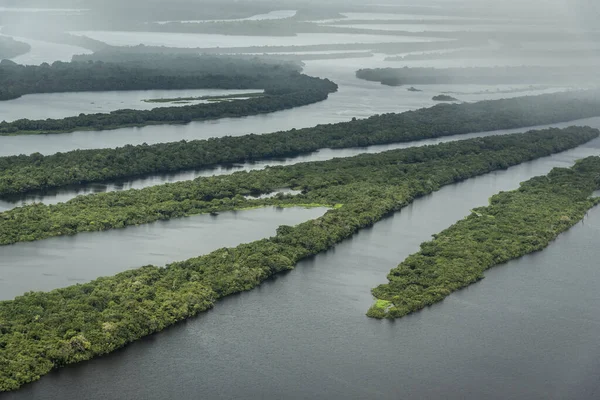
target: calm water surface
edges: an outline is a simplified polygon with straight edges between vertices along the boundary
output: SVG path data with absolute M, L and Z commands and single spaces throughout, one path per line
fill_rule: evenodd
M 37 40 L 22 37 L 12 36 L 15 40 L 27 43 L 32 47 L 29 53 L 10 59 L 18 64 L 33 65 L 39 65 L 45 62 L 51 64 L 56 61 L 70 62 L 74 54 L 91 54 L 91 51 L 84 48 L 75 46 L 53 43 Z
M 57 371 L 14 394 L 6 395 L 6 399 L 120 398 L 143 399 L 251 398 L 280 399 L 365 399 L 481 398 L 490 399 L 596 399 L 600 389 L 600 343 L 597 339 L 600 322 L 599 268 L 600 208 L 593 209 L 585 221 L 560 238 L 547 250 L 490 270 L 485 280 L 453 295 L 427 310 L 394 322 L 369 320 L 364 315 L 372 301 L 370 288 L 385 281 L 385 274 L 432 236 L 468 214 L 471 208 L 487 204 L 487 199 L 498 191 L 515 189 L 520 181 L 546 173 L 553 167 L 571 165 L 575 159 L 600 153 L 600 145 L 597 141 L 586 146 L 453 185 L 418 200 L 404 210 L 313 259 L 301 262 L 295 271 L 277 277 L 253 291 L 225 299 L 211 311 L 107 357 Z
M 167 99 L 223 95 L 253 93 L 261 92 L 261 89 L 249 90 L 194 89 L 188 90 L 155 90 L 121 91 L 87 92 L 35 94 L 26 95 L 17 99 L 0 102 L 0 121 L 4 120 L 8 122 L 23 118 L 32 119 L 61 118 L 78 115 L 82 113 L 90 114 L 97 113 L 106 113 L 121 109 L 149 110 L 154 108 L 165 107 L 183 106 L 192 104 L 209 103 L 205 100 L 196 100 L 184 103 L 171 102 L 164 103 L 147 102 L 143 100 L 158 99 Z
M 136 46 L 142 44 L 149 46 L 161 46 L 185 48 L 220 48 L 254 46 L 298 46 L 328 44 L 381 43 L 424 42 L 448 40 L 441 38 L 383 35 L 323 33 L 300 33 L 293 36 L 251 36 L 193 33 L 138 32 L 130 31 L 81 31 L 72 33 L 76 35 L 86 36 L 114 46 Z
M 45 291 L 80 283 L 88 282 L 101 276 L 110 276 L 128 269 L 150 264 L 160 266 L 171 262 L 199 256 L 223 247 L 231 247 L 272 236 L 280 225 L 294 225 L 324 215 L 326 208 L 293 208 L 279 209 L 269 206 L 268 208 L 235 212 L 224 212 L 217 216 L 201 215 L 158 222 L 150 224 L 105 232 L 82 233 L 71 237 L 59 237 L 40 241 L 0 247 L 0 300 L 9 300 L 30 290 Z

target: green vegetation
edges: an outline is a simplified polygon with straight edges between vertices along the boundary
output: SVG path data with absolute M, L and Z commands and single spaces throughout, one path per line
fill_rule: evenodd
M 590 157 L 576 163 L 572 169 L 556 168 L 547 176 L 534 178 L 522 184 L 518 190 L 501 193 L 492 197 L 489 206 L 475 209 L 468 217 L 435 236 L 433 241 L 422 244 L 420 252 L 410 256 L 388 275 L 389 283 L 373 289 L 374 296 L 379 299 L 366 315 L 377 318 L 399 318 L 440 301 L 453 292 L 483 279 L 485 270 L 508 261 L 545 248 L 560 234 L 583 219 L 589 209 L 600 202 L 600 198 L 590 198 L 594 191 L 600 188 L 600 157 Z M 382 300 L 389 301 L 392 305 L 381 303 Z
M 0 157 L 0 194 L 11 194 L 59 187 L 74 184 L 138 176 L 160 172 L 170 172 L 205 167 L 217 164 L 242 162 L 275 157 L 288 157 L 324 148 L 343 148 L 412 141 L 467 133 L 515 128 L 566 121 L 600 115 L 600 99 L 597 92 L 586 92 L 574 94 L 556 94 L 480 102 L 472 104 L 442 104 L 429 108 L 397 114 L 385 114 L 366 119 L 262 135 L 251 135 L 184 142 L 131 146 L 114 149 L 80 150 L 46 156 L 40 154 Z
M 85 230 L 89 222 L 130 224 L 216 209 L 260 204 L 246 201 L 240 194 L 266 192 L 275 187 L 301 187 L 305 194 L 292 198 L 283 196 L 268 201 L 287 205 L 311 202 L 323 204 L 341 204 L 317 219 L 295 226 L 281 226 L 274 237 L 228 249 L 221 249 L 201 257 L 171 264 L 164 268 L 148 266 L 91 282 L 45 293 L 28 293 L 0 305 L 0 391 L 13 390 L 59 367 L 109 353 L 127 344 L 206 310 L 222 297 L 252 288 L 278 272 L 293 269 L 298 261 L 327 249 L 407 205 L 416 197 L 430 193 L 445 185 L 572 147 L 598 136 L 600 132 L 587 128 L 572 128 L 565 130 L 554 129 L 524 134 L 492 137 L 307 164 L 161 186 L 144 190 L 80 197 L 66 204 L 55 206 L 31 206 L 0 214 L 0 233 L 5 243 Z M 390 305 L 386 301 L 378 303 L 382 309 Z M 110 228 L 106 225 L 91 230 Z
M 147 99 L 143 100 L 144 102 L 151 103 L 174 103 L 196 101 L 217 101 L 226 100 L 245 99 L 250 98 L 261 97 L 265 94 L 261 92 L 256 92 L 254 93 L 233 94 L 223 95 L 206 96 L 194 97 L 187 97 L 169 98 Z
M 0 214 L 0 245 L 89 231 L 100 231 L 190 215 L 268 205 L 313 204 L 345 204 L 364 201 L 371 202 L 380 197 L 406 198 L 404 193 L 411 193 L 410 197 L 433 191 L 443 185 L 475 175 L 507 167 L 514 164 L 574 147 L 598 136 L 598 131 L 590 128 L 572 128 L 567 130 L 552 129 L 524 134 L 517 134 L 461 141 L 433 146 L 404 149 L 379 154 L 337 159 L 316 163 L 307 163 L 250 172 L 240 172 L 230 175 L 205 178 L 133 190 L 78 197 L 68 202 L 54 205 L 36 204 L 13 209 Z M 271 193 L 279 188 L 290 188 L 303 191 L 303 195 L 258 199 L 251 199 L 243 196 Z
M 72 132 L 78 130 L 99 130 L 123 127 L 175 123 L 187 123 L 191 121 L 262 114 L 306 105 L 327 99 L 329 93 L 337 91 L 337 85 L 328 80 L 309 77 L 298 72 L 295 64 L 280 64 L 252 59 L 223 58 L 210 56 L 196 57 L 157 57 L 148 57 L 148 64 L 155 68 L 141 67 L 135 62 L 120 64 L 106 64 L 102 62 L 78 63 L 55 63 L 51 66 L 20 66 L 4 60 L 0 65 L 0 99 L 11 99 L 27 93 L 40 93 L 88 90 L 183 89 L 202 88 L 243 89 L 264 89 L 264 96 L 243 100 L 158 108 L 150 110 L 120 110 L 105 114 L 87 114 L 59 119 L 34 120 L 24 119 L 0 123 L 0 135 L 36 134 Z
M 457 101 L 459 100 L 451 96 L 443 94 L 439 95 L 437 95 L 432 98 L 432 100 L 436 101 L 445 102 L 452 102 Z

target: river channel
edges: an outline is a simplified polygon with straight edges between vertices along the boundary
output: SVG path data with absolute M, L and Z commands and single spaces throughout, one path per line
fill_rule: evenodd
M 596 336 L 600 325 L 600 298 L 596 289 L 600 283 L 597 261 L 600 256 L 600 208 L 593 209 L 586 220 L 562 236 L 545 251 L 490 270 L 483 281 L 448 297 L 444 302 L 395 322 L 370 320 L 364 315 L 372 301 L 369 289 L 385 281 L 386 273 L 418 248 L 419 244 L 468 214 L 471 208 L 487 204 L 487 199 L 495 193 L 516 188 L 521 181 L 546 173 L 553 167 L 569 167 L 576 159 L 600 153 L 600 143 L 596 140 L 578 148 L 456 184 L 418 200 L 400 212 L 322 254 L 300 263 L 294 271 L 281 275 L 252 291 L 224 299 L 210 312 L 134 344 L 115 354 L 54 372 L 15 393 L 6 395 L 6 399 L 121 398 L 165 399 L 170 398 L 359 399 L 485 398 L 490 399 L 596 399 L 600 388 L 597 375 L 600 346 Z M 45 246 L 43 241 L 29 245 Z

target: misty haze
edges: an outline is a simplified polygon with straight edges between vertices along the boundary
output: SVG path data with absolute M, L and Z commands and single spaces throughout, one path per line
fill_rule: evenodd
M 600 4 L 590 0 L 370 0 L 160 0 L 0 0 L 0 398 L 10 400 L 99 399 L 600 399 L 600 268 L 600 78 Z

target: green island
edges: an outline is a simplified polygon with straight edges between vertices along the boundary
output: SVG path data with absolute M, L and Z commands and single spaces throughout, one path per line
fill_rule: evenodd
M 453 97 L 446 94 L 441 94 L 433 97 L 432 100 L 442 102 L 452 102 L 459 101 L 459 100 Z
M 582 66 L 576 67 L 517 66 L 513 67 L 480 67 L 458 68 L 427 68 L 423 67 L 407 68 L 391 68 L 361 69 L 356 72 L 356 78 L 376 82 L 389 86 L 435 84 L 481 84 L 485 85 L 498 84 L 547 84 L 559 81 L 561 85 L 570 84 L 587 84 L 594 75 L 595 71 L 594 67 Z
M 485 270 L 547 247 L 557 236 L 582 220 L 590 208 L 600 203 L 600 198 L 591 196 L 600 186 L 600 157 L 590 157 L 579 161 L 571 168 L 555 168 L 546 176 L 534 178 L 521 184 L 519 189 L 508 192 L 502 192 L 492 197 L 489 206 L 474 209 L 470 215 L 444 231 L 435 235 L 433 240 L 422 244 L 419 252 L 410 256 L 397 267 L 392 270 L 388 276 L 389 284 L 380 285 L 371 292 L 378 299 L 366 315 L 376 318 L 399 318 L 441 301 L 452 293 L 483 279 Z
M 194 180 L 154 186 L 142 189 L 103 193 L 77 197 L 67 202 L 53 205 L 34 204 L 16 208 L 0 214 L 0 245 L 92 231 L 101 231 L 203 213 L 210 213 L 269 205 L 299 205 L 310 204 L 323 205 L 346 204 L 363 198 L 366 192 L 370 202 L 379 196 L 386 198 L 391 192 L 401 196 L 408 190 L 413 196 L 432 192 L 442 185 L 494 170 L 506 168 L 510 165 L 575 147 L 597 137 L 599 131 L 585 127 L 574 127 L 564 130 L 554 129 L 452 142 L 438 145 L 404 149 L 313 163 L 305 163 L 248 172 L 238 172 L 231 175 L 198 178 Z M 243 196 L 271 193 L 279 188 L 289 188 L 302 191 L 301 195 L 259 199 L 248 198 Z M 434 176 L 436 172 L 445 179 Z
M 261 97 L 265 94 L 261 92 L 255 92 L 253 93 L 243 93 L 239 94 L 219 95 L 210 96 L 188 97 L 167 98 L 147 99 L 141 101 L 149 103 L 176 103 L 180 102 L 203 101 L 201 100 L 210 101 L 219 101 L 226 100 L 245 99 L 250 98 Z
M 135 341 L 208 309 L 220 298 L 253 288 L 274 274 L 293 269 L 298 261 L 326 250 L 405 206 L 418 197 L 432 192 L 445 185 L 574 147 L 599 136 L 600 132 L 590 128 L 567 128 L 477 139 L 286 167 L 167 185 L 143 190 L 81 197 L 59 206 L 30 206 L 0 214 L 1 243 L 35 239 L 84 230 L 91 220 L 115 222 L 119 214 L 125 219 L 118 224 L 125 225 L 219 209 L 232 209 L 269 204 L 292 206 L 305 203 L 338 204 L 321 217 L 295 226 L 280 226 L 274 237 L 235 247 L 221 249 L 204 256 L 170 264 L 166 267 L 147 266 L 90 282 L 48 292 L 29 292 L 10 301 L 0 302 L 0 391 L 14 390 L 57 368 L 107 354 Z M 303 189 L 304 194 L 294 197 L 285 196 L 257 201 L 246 201 L 240 194 L 266 192 L 285 185 Z M 598 175 L 600 160 L 592 170 Z
M 597 92 L 582 92 L 577 94 L 563 93 L 479 102 L 471 104 L 442 104 L 429 108 L 396 114 L 385 114 L 365 119 L 260 135 L 250 135 L 148 145 L 126 146 L 115 149 L 78 150 L 46 156 L 39 154 L 0 157 L 0 195 L 23 193 L 81 183 L 106 181 L 111 179 L 133 177 L 162 172 L 172 172 L 229 163 L 243 162 L 280 157 L 290 157 L 324 148 L 344 148 L 404 142 L 461 134 L 524 127 L 568 121 L 600 115 L 600 99 Z
M 6 60 L 0 62 L 0 99 L 6 100 L 17 98 L 25 94 L 83 91 L 216 88 L 221 89 L 263 89 L 265 95 L 244 100 L 221 101 L 181 106 L 162 107 L 149 110 L 119 110 L 108 113 L 86 114 L 58 119 L 33 120 L 21 119 L 10 122 L 0 121 L 0 135 L 53 134 L 85 130 L 103 130 L 146 125 L 187 123 L 193 121 L 245 116 L 268 113 L 306 105 L 325 100 L 329 94 L 337 91 L 337 85 L 329 80 L 310 77 L 300 73 L 298 64 L 288 62 L 278 62 L 256 58 L 247 58 L 204 56 L 170 56 L 153 55 L 146 57 L 146 62 L 134 61 L 118 63 L 90 62 L 80 62 L 44 64 L 40 66 L 21 66 Z

